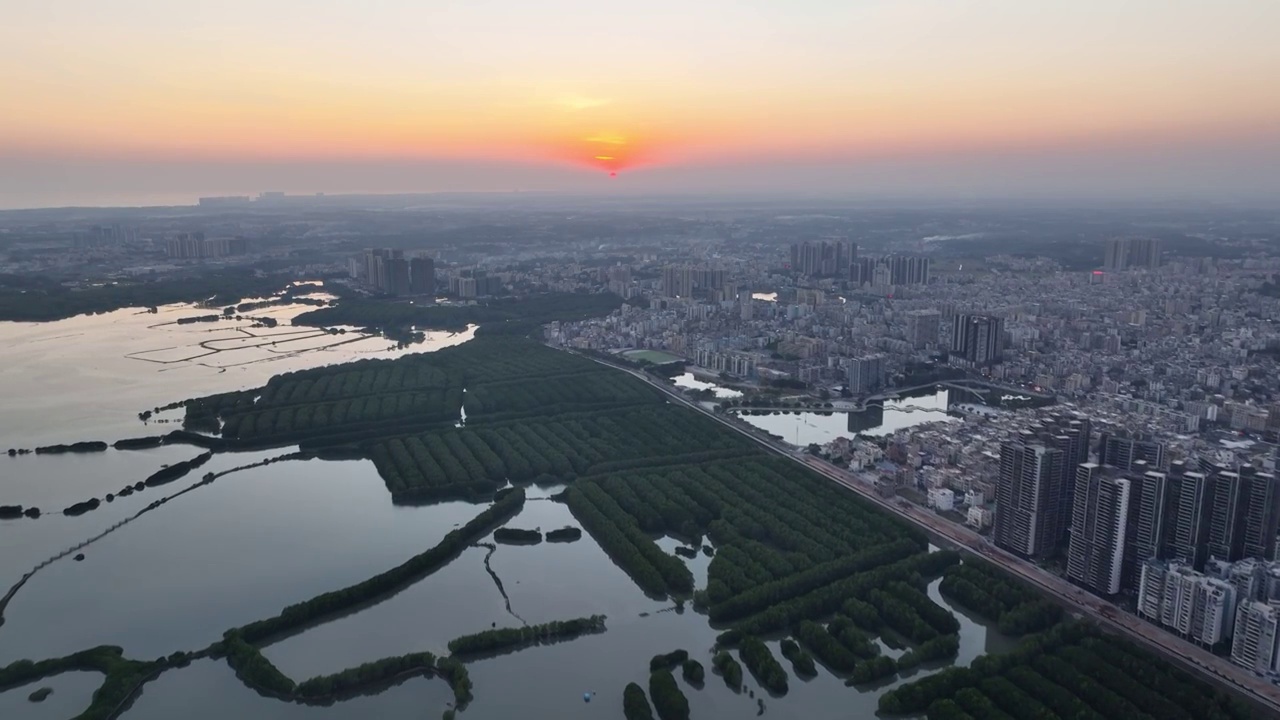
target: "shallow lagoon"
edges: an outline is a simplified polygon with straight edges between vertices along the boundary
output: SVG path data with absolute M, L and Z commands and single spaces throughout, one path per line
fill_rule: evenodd
M 220 720 L 418 720 L 439 718 L 454 698 L 444 679 L 416 677 L 376 695 L 355 697 L 329 706 L 306 706 L 263 697 L 243 685 L 225 661 L 199 660 L 185 668 L 171 671 L 144 686 L 142 693 L 121 717 L 131 720 Z
M 94 691 L 102 684 L 104 676 L 100 673 L 80 671 L 69 671 L 0 692 L 0 718 L 28 720 L 64 720 L 78 715 L 90 705 Z M 47 687 L 54 691 L 43 700 L 35 704 L 28 699 L 34 691 Z
M 248 319 L 178 324 L 176 320 L 219 312 L 189 304 L 161 305 L 154 314 L 140 308 L 128 308 L 98 315 L 84 315 L 47 323 L 0 322 L 0 396 L 5 399 L 0 415 L 4 447 L 0 450 L 83 440 L 106 440 L 167 432 L 177 425 L 139 422 L 138 413 L 184 399 L 259 386 L 277 373 L 367 358 L 388 358 L 440 349 L 470 340 L 475 328 L 459 333 L 429 331 L 426 342 L 398 350 L 390 340 L 357 332 L 327 336 L 316 328 L 290 327 L 288 320 L 315 307 L 299 304 L 271 307 L 245 314 Z M 252 327 L 259 317 L 272 317 L 281 324 L 275 328 Z
M 285 461 L 224 476 L 149 513 L 85 549 L 83 563 L 66 558 L 44 568 L 15 597 L 0 628 L 0 665 L 16 659 L 56 657 L 99 644 L 121 645 L 128 657 L 151 658 L 181 650 L 198 650 L 219 639 L 225 629 L 276 614 L 284 606 L 358 582 L 435 545 L 454 526 L 476 515 L 481 508 L 457 502 L 421 508 L 394 506 L 371 461 Z M 214 456 L 225 463 L 241 464 L 246 458 L 238 454 Z

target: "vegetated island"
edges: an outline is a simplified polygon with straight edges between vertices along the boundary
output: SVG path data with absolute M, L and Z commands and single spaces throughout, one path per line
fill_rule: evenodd
M 67 444 L 58 444 L 34 448 L 36 455 L 47 454 L 82 453 L 102 452 L 107 450 L 109 446 L 106 442 L 98 441 L 83 441 Z
M 543 537 L 541 532 L 537 530 L 510 528 L 505 527 L 497 529 L 494 533 L 494 540 L 499 543 L 513 545 L 530 545 L 542 543 Z
M 582 529 L 575 527 L 567 526 L 562 528 L 546 532 L 545 535 L 547 542 L 573 542 L 579 540 L 582 536 Z
M 260 275 L 248 267 L 195 273 L 186 277 L 158 280 L 117 281 L 89 287 L 68 287 L 54 277 L 5 275 L 0 278 L 0 321 L 40 322 L 59 320 L 82 314 L 104 313 L 128 307 L 154 308 L 163 305 L 181 302 L 202 302 L 209 306 L 218 306 L 237 302 L 242 298 L 270 295 L 289 285 L 294 280 L 289 274 Z
M 449 642 L 448 648 L 455 657 L 461 657 L 508 652 L 529 646 L 565 641 L 584 635 L 604 632 L 606 617 L 601 614 L 586 617 L 522 627 L 493 629 L 457 638 Z
M 212 458 L 213 452 L 205 452 L 189 460 L 175 463 L 159 470 L 148 477 L 144 482 L 147 487 L 154 487 L 172 482 L 183 477 L 193 470 L 208 462 Z

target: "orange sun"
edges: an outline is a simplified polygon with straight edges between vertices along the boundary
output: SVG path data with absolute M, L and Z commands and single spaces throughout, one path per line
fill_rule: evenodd
M 632 137 L 614 131 L 602 131 L 583 135 L 558 143 L 555 154 L 572 163 L 605 171 L 612 177 L 616 177 L 619 172 L 634 167 L 638 159 L 637 145 Z

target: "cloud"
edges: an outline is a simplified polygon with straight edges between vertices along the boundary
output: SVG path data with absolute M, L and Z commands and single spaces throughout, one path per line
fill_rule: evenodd
M 625 145 L 629 143 L 625 136 L 611 132 L 602 132 L 583 138 L 583 142 L 616 146 Z
M 570 95 L 560 99 L 559 104 L 567 110 L 574 112 L 601 107 L 611 104 L 612 100 L 601 98 L 593 98 L 580 95 Z

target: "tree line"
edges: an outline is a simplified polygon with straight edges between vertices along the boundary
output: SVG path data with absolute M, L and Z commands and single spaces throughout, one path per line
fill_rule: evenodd
M 653 720 L 652 711 L 643 689 L 637 684 L 633 682 L 624 687 L 623 702 L 624 716 L 625 720 Z
M 0 275 L 0 321 L 41 322 L 59 320 L 83 314 L 98 314 L 129 307 L 153 308 L 162 305 L 184 302 L 206 302 L 211 305 L 237 302 L 244 297 L 256 297 L 273 294 L 292 280 L 286 274 L 259 275 L 248 269 L 239 268 L 202 272 L 177 279 L 119 281 L 92 286 L 71 288 L 54 278 L 28 276 Z
M 421 652 L 377 660 L 333 674 L 314 677 L 297 684 L 295 693 L 301 698 L 323 698 L 346 695 L 367 687 L 411 674 L 422 674 L 435 672 L 436 656 L 429 652 Z
M 515 628 L 492 629 L 456 638 L 448 643 L 448 648 L 455 657 L 508 651 L 526 646 L 570 639 L 586 634 L 604 632 L 606 618 L 602 614 L 593 616 Z
M 347 325 L 393 331 L 413 327 L 458 331 L 474 324 L 481 325 L 481 331 L 491 335 L 527 333 L 546 323 L 556 321 L 574 321 L 607 315 L 622 305 L 623 299 L 612 293 L 587 294 L 581 293 L 547 293 L 516 298 L 496 299 L 473 305 L 414 305 L 382 300 L 344 300 L 336 305 L 304 313 L 293 319 L 294 324 L 321 327 Z
M 727 686 L 735 691 L 741 690 L 743 676 L 741 666 L 735 658 L 726 650 L 721 649 L 713 657 L 713 668 L 721 674 Z
M 451 531 L 434 547 L 417 555 L 398 566 L 349 587 L 325 593 L 303 602 L 286 607 L 277 616 L 251 623 L 231 632 L 238 632 L 246 642 L 255 643 L 295 630 L 344 610 L 389 594 L 439 569 L 488 532 L 493 525 L 515 516 L 524 505 L 525 495 L 523 489 L 516 489 L 501 496 L 488 508 L 463 526 Z
M 1034 593 L 985 562 L 971 560 L 949 569 L 939 587 L 940 591 L 961 605 L 997 624 L 1001 634 L 1019 636 L 1044 630 L 1059 622 L 1063 614 L 1060 606 Z
M 786 694 L 788 690 L 788 681 L 787 674 L 764 642 L 753 636 L 745 636 L 739 646 L 739 656 L 742 662 L 762 686 L 774 693 L 779 695 Z
M 565 502 L 578 520 L 592 535 L 606 552 L 647 592 L 655 594 L 687 594 L 693 590 L 693 577 L 687 566 L 676 557 L 663 551 L 613 499 L 596 483 L 583 482 L 568 488 L 563 496 Z
M 1254 716 L 1251 708 L 1225 691 L 1213 687 L 1123 639 L 1104 635 L 1095 626 L 1070 620 L 1041 633 L 1030 635 L 1010 654 L 978 657 L 969 668 L 950 668 L 887 692 L 879 699 L 880 712 L 892 715 L 928 712 L 930 717 L 960 710 L 975 718 L 1070 718 L 1074 720 L 1113 718 L 1164 720 L 1243 720 Z
M 689 720 L 689 707 L 687 698 L 679 687 L 670 670 L 662 669 L 650 673 L 649 693 L 660 720 Z

